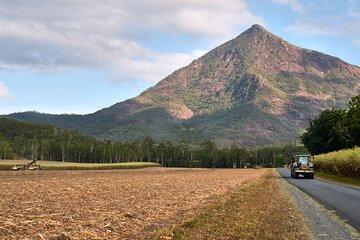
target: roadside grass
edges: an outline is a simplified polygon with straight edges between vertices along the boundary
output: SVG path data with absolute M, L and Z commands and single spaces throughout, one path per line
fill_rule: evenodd
M 80 163 L 68 162 L 46 161 L 36 161 L 41 166 L 43 170 L 97 170 L 120 169 L 134 169 L 150 167 L 159 167 L 160 165 L 156 163 L 146 162 L 136 162 L 114 163 Z M 12 170 L 13 165 L 20 164 L 25 164 L 31 162 L 30 160 L 0 160 L 0 170 Z
M 339 176 L 339 178 L 344 177 L 348 177 L 360 180 L 360 148 L 352 148 L 354 149 L 349 149 L 331 152 L 330 153 L 322 154 L 314 156 L 314 162 L 315 170 L 321 172 L 333 175 Z
M 313 239 L 311 232 L 306 223 L 297 209 L 295 203 L 291 200 L 283 190 L 278 178 L 278 174 L 273 170 L 269 170 L 264 176 L 246 185 L 245 187 L 225 196 L 218 200 L 214 205 L 206 207 L 201 211 L 189 219 L 172 227 L 158 230 L 154 235 L 153 239 L 171 239 L 175 240 L 200 239 L 295 239 Z
M 345 184 L 351 185 L 355 186 L 360 187 L 360 179 L 357 179 L 349 177 L 345 177 L 336 175 L 323 172 L 319 171 L 320 172 L 316 172 L 315 175 L 318 179 L 319 178 L 326 180 L 340 183 Z

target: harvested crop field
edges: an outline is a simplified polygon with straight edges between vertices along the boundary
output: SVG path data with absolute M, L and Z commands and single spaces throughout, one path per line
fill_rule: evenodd
M 247 182 L 262 176 L 267 171 L 262 169 L 220 170 L 179 169 L 150 168 L 137 170 L 83 171 L 50 171 L 28 172 L 0 172 L 0 239 L 140 239 L 144 239 L 159 228 L 165 227 L 175 223 L 199 208 L 210 204 L 217 196 L 225 194 L 239 188 Z

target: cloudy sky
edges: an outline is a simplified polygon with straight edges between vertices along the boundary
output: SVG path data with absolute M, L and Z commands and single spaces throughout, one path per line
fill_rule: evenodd
M 261 24 L 270 31 L 301 47 L 318 50 L 341 58 L 346 61 L 359 66 L 360 62 L 360 0 L 354 0 L 192 0 L 65 0 L 61 1 L 35 0 L 0 0 L 0 114 L 29 110 L 53 113 L 89 113 L 118 102 L 135 96 L 178 68 L 184 66 L 214 47 L 238 35 L 256 22 Z

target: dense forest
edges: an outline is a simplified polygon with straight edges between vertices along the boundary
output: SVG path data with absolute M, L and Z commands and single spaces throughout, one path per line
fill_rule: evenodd
M 177 167 L 249 167 L 257 165 L 270 166 L 281 165 L 289 161 L 294 154 L 307 152 L 304 147 L 291 145 L 281 146 L 269 146 L 260 148 L 252 149 L 233 147 L 218 149 L 213 141 L 207 140 L 204 141 L 198 146 L 189 145 L 186 141 L 182 141 L 176 144 L 169 142 L 156 143 L 150 136 L 141 141 L 127 142 L 120 142 L 102 141 L 82 135 L 77 132 L 59 129 L 48 125 L 31 123 L 5 118 L 0 118 L 0 159 L 19 158 L 71 162 L 98 163 L 109 163 L 134 161 L 145 162 L 157 162 L 164 166 Z
M 301 141 L 312 154 L 318 154 L 330 152 L 338 150 L 356 147 L 360 147 L 360 94 L 350 100 L 348 109 L 334 109 L 322 111 L 318 117 L 312 121 L 306 132 L 301 137 Z

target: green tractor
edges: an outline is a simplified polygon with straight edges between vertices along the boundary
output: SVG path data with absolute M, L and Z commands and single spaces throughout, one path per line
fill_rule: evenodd
M 299 155 L 295 156 L 295 161 L 291 164 L 290 169 L 291 167 L 291 177 L 294 178 L 298 178 L 300 174 L 301 175 L 305 178 L 314 179 L 314 167 L 312 161 L 311 163 L 311 159 L 312 159 L 310 155 Z

